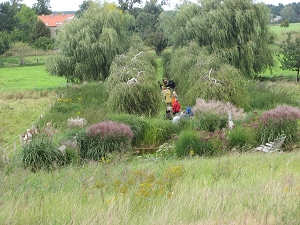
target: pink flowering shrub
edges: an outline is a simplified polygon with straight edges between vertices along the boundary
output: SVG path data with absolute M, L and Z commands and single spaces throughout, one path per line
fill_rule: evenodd
M 285 140 L 284 144 L 287 145 L 298 142 L 298 126 L 297 121 L 300 117 L 300 110 L 299 108 L 286 105 L 280 105 L 274 109 L 267 111 L 260 116 L 259 121 L 260 126 L 259 129 L 259 134 L 261 143 L 264 143 L 272 141 L 280 136 L 286 136 L 286 140 Z
M 86 133 L 80 135 L 80 156 L 83 158 L 98 160 L 106 156 L 107 153 L 115 151 L 123 152 L 131 149 L 131 142 L 134 135 L 130 127 L 130 126 L 120 123 L 109 121 L 105 121 L 96 124 L 90 125 L 87 129 Z
M 88 132 L 87 130 L 88 137 L 99 137 L 100 139 L 104 139 L 110 137 L 125 137 L 129 140 L 127 141 L 131 141 L 134 135 L 131 129 L 128 125 L 121 123 L 110 121 L 105 121 L 97 124 L 94 124 L 88 127 Z

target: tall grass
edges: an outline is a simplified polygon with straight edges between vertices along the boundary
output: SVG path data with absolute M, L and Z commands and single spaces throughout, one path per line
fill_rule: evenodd
M 285 154 L 251 154 L 233 155 L 207 159 L 195 157 L 183 160 L 151 161 L 141 161 L 137 158 L 131 163 L 116 161 L 110 163 L 86 164 L 76 167 L 68 167 L 49 173 L 42 171 L 34 174 L 26 170 L 15 168 L 8 174 L 0 170 L 0 200 L 1 204 L 0 221 L 4 224 L 131 224 L 273 224 L 297 224 L 300 219 L 299 213 L 300 207 L 297 196 L 300 192 L 300 177 L 299 152 Z

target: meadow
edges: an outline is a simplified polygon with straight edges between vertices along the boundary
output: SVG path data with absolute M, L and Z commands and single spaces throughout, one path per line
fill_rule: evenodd
M 193 157 L 182 159 L 156 160 L 150 157 L 126 159 L 115 156 L 110 163 L 87 163 L 80 166 L 70 166 L 50 172 L 42 171 L 35 173 L 16 167 L 12 165 L 4 171 L 0 172 L 0 200 L 1 204 L 0 217 L 1 224 L 114 224 L 183 224 L 299 224 L 300 167 L 299 163 L 300 157 L 299 150 L 288 154 L 237 153 L 215 158 L 207 158 Z
M 45 71 L 45 65 L 39 65 L 37 66 L 11 67 L 0 68 L 0 87 L 2 91 L 17 91 L 37 89 L 40 90 L 52 88 L 66 87 L 66 79 L 61 77 L 51 76 Z

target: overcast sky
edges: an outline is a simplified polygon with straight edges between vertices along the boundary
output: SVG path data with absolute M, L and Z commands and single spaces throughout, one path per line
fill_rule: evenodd
M 76 11 L 79 9 L 79 5 L 81 5 L 83 1 L 84 0 L 50 0 L 50 4 L 52 12 L 53 11 Z M 295 2 L 299 2 L 296 0 L 255 0 L 258 2 L 263 2 L 267 4 L 270 4 L 277 5 L 280 3 L 284 4 L 285 5 L 289 3 Z M 32 7 L 33 4 L 37 2 L 37 0 L 23 0 L 23 2 L 22 3 L 28 5 L 26 6 Z M 180 3 L 180 0 L 170 0 L 171 3 L 172 1 L 172 6 L 174 6 L 177 4 L 175 3 Z M 119 1 L 115 0 L 108 0 L 105 2 L 109 2 L 112 3 L 112 2 L 116 3 Z M 10 0 L 0 0 L 0 3 L 5 2 Z M 99 1 L 102 2 L 104 2 L 104 0 Z M 192 0 L 195 1 L 196 3 L 196 0 Z

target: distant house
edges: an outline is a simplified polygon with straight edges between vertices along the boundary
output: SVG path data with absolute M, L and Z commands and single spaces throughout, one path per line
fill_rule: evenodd
M 271 23 L 274 23 L 279 21 L 280 19 L 281 21 L 281 16 L 276 16 L 275 18 L 271 19 Z
M 42 20 L 46 26 L 48 26 L 51 30 L 51 37 L 55 37 L 56 36 L 56 32 L 59 27 L 60 26 L 66 22 L 71 20 L 74 18 L 74 14 L 65 14 L 61 13 L 63 14 L 59 14 L 41 15 L 37 17 Z

